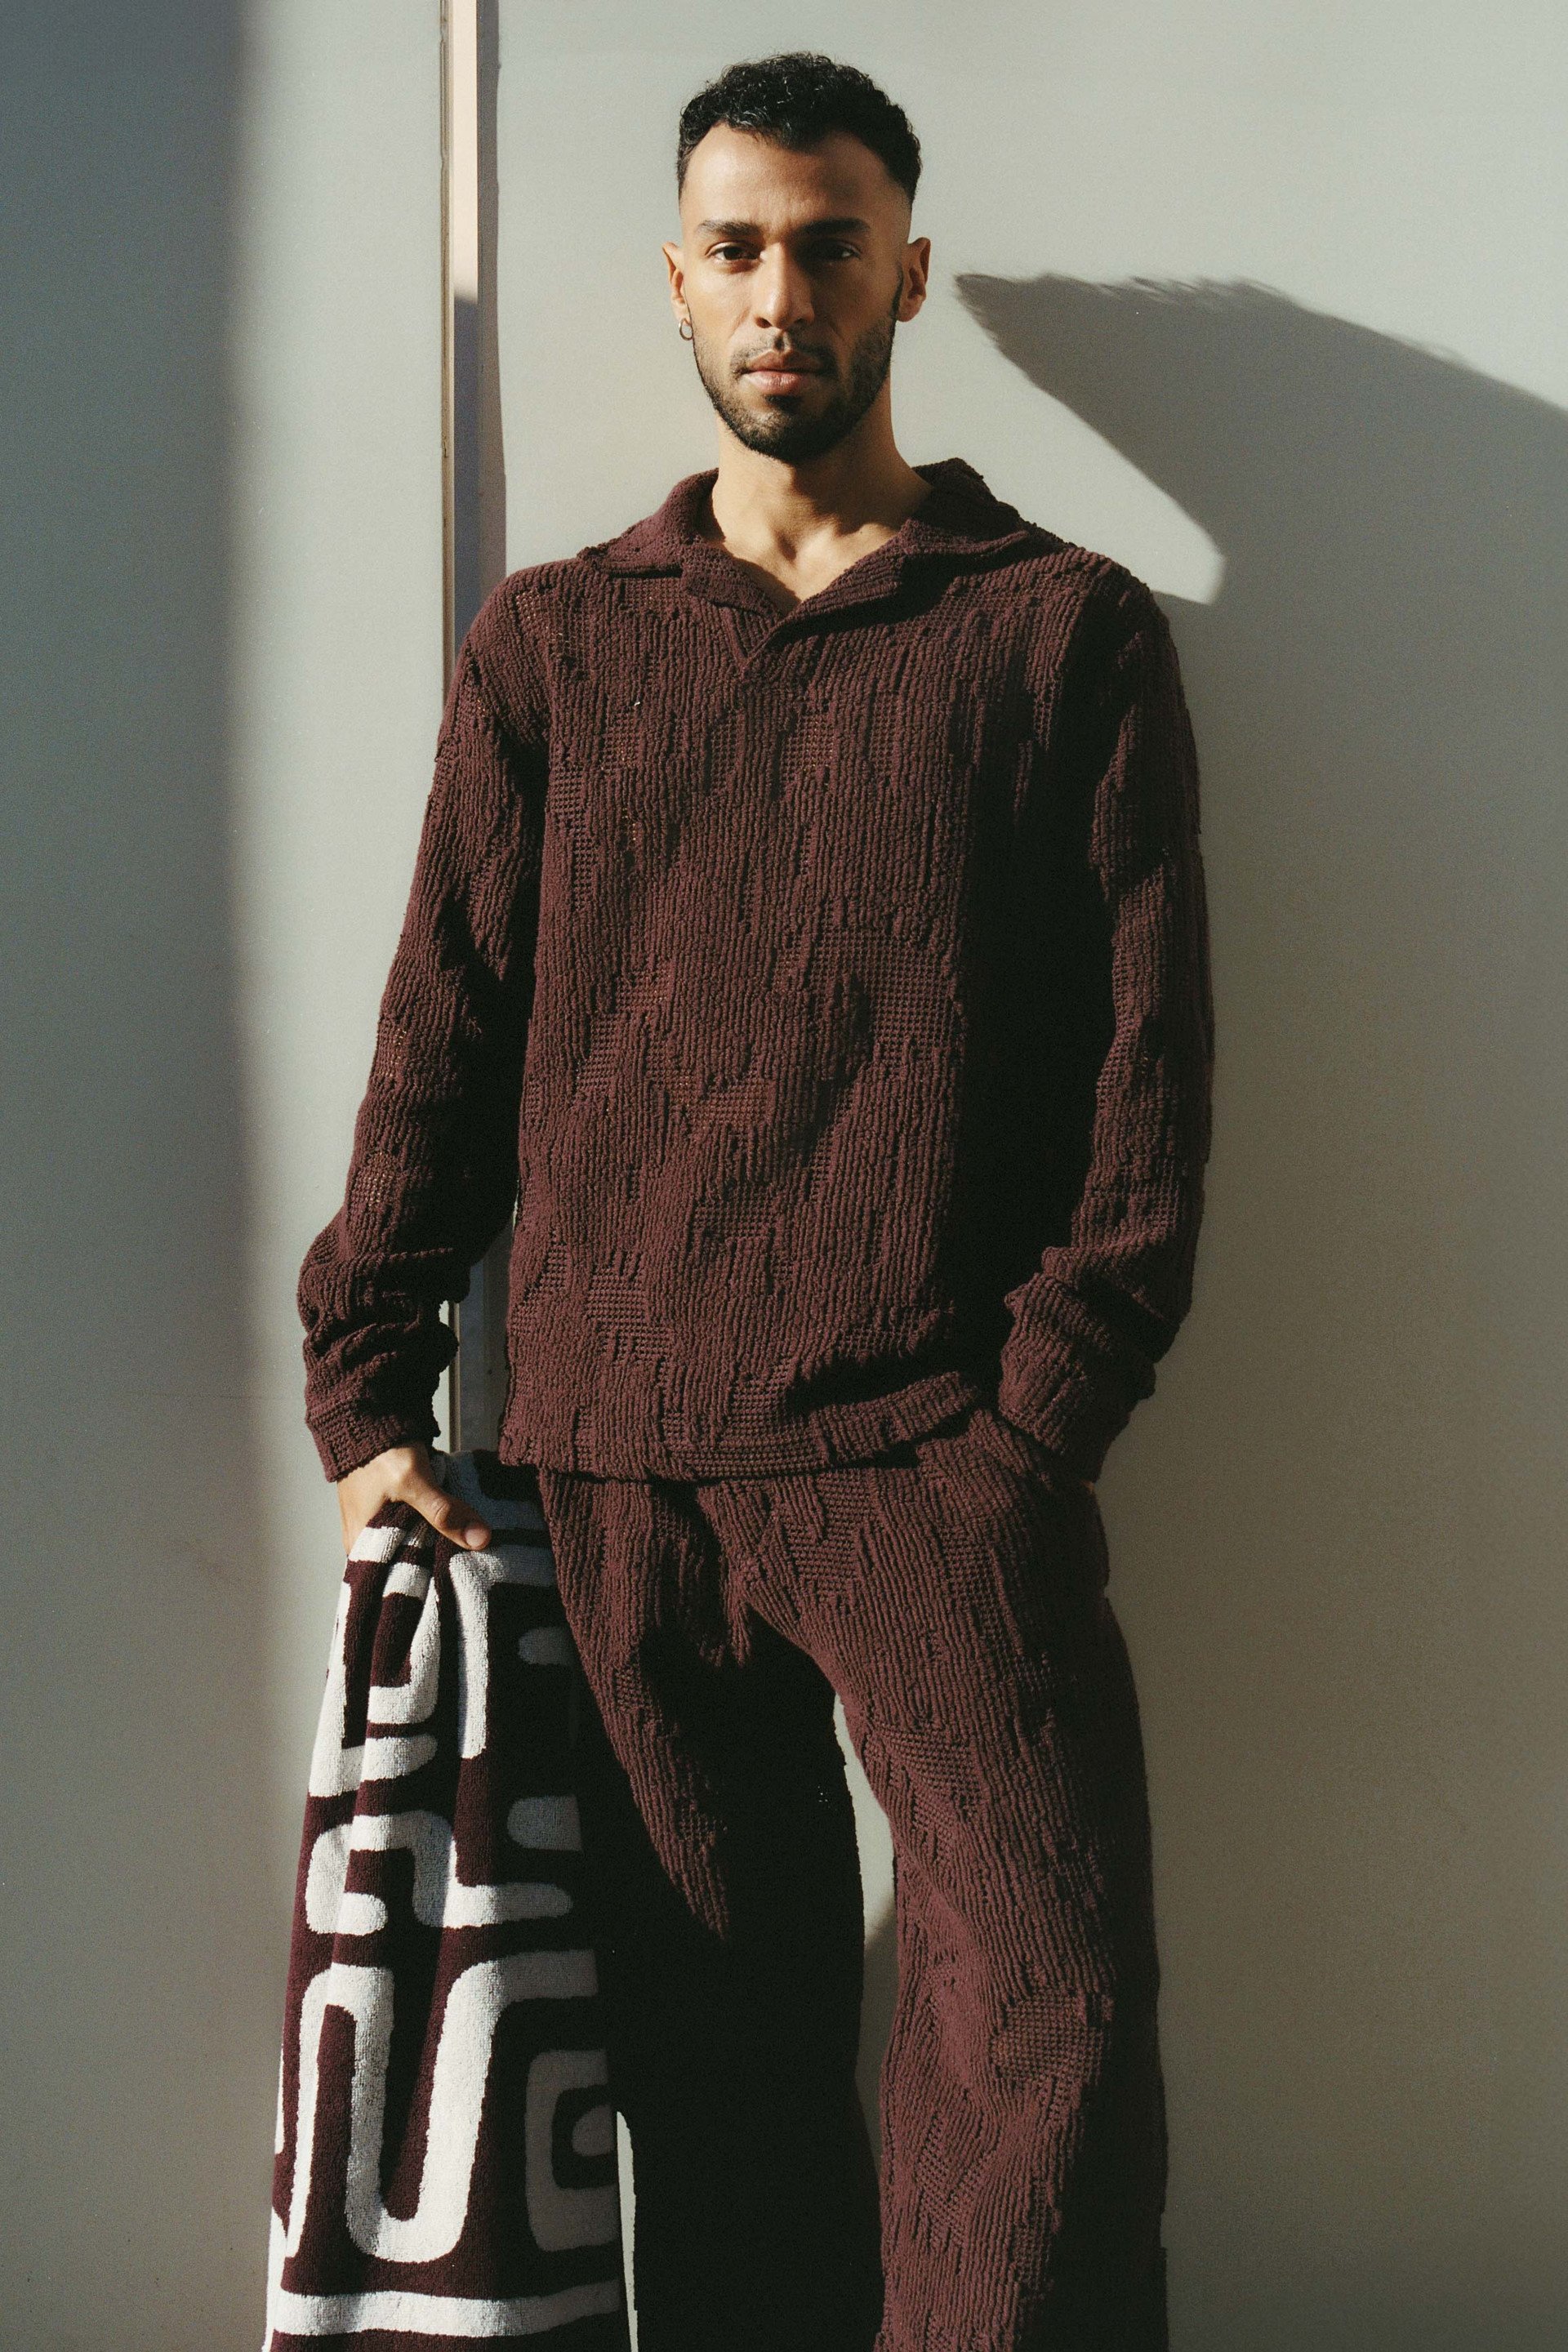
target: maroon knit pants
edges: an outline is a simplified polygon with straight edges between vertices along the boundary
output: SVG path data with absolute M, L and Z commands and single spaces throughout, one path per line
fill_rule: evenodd
M 1130 1662 L 1108 1599 L 1104 1531 L 1092 1491 L 1056 1477 L 1032 1444 L 982 1404 L 936 1432 L 859 1465 L 727 1480 L 613 1479 L 540 1469 L 564 1609 L 600 1715 L 583 1745 L 584 1842 L 596 1857 L 597 1930 L 614 2089 L 631 2137 L 636 2191 L 634 2282 L 642 2352 L 1163 2352 L 1166 2344 L 1162 2221 L 1166 2155 L 1144 1763 Z M 880 2083 L 881 2199 L 854 2082 L 863 1975 L 861 1892 L 850 1801 L 833 1723 L 834 1692 L 894 1841 L 899 1998 Z

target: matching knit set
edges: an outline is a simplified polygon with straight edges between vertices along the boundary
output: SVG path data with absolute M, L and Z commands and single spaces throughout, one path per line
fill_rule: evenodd
M 430 1398 L 455 1344 L 439 1311 L 515 1209 L 500 1459 L 535 1480 L 565 1621 L 592 1698 L 574 1755 L 612 2090 L 633 2141 L 638 2352 L 1162 2352 L 1165 2149 L 1148 1818 L 1136 1696 L 1114 1612 L 1094 1478 L 1188 1309 L 1210 1132 L 1213 1019 L 1194 745 L 1168 626 L 1150 592 L 1121 567 L 1026 521 L 957 458 L 922 467 L 930 494 L 889 540 L 787 613 L 708 531 L 711 470 L 679 481 L 657 512 L 611 541 L 511 573 L 486 601 L 454 668 L 408 909 L 385 992 L 342 1205 L 302 1267 L 309 1420 L 329 1477 L 436 1432 Z M 882 2071 L 879 2185 L 855 2091 L 863 1933 L 853 1822 L 833 1721 L 834 1694 L 894 1838 L 900 1998 Z

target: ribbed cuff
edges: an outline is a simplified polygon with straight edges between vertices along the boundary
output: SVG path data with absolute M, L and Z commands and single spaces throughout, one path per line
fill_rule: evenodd
M 1075 1475 L 1091 1482 L 1099 1478 L 1110 1444 L 1127 1424 L 1135 1404 L 1152 1389 L 1152 1376 L 1145 1385 L 1129 1385 L 1102 1350 L 1096 1349 L 1088 1328 L 1069 1339 L 1059 1330 L 1021 1321 L 1002 1349 L 996 1410 L 1005 1418 L 1048 1448 Z
M 327 1480 L 333 1484 L 392 1447 L 433 1443 L 437 1428 L 434 1413 L 427 1406 L 422 1413 L 411 1409 L 376 1412 L 341 1408 L 307 1422 Z

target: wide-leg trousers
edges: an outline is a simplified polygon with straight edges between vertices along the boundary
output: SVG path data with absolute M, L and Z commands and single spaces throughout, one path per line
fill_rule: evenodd
M 633 2273 L 642 2352 L 1163 2352 L 1166 2143 L 1144 1755 L 1129 1658 L 1108 1598 L 1105 1535 L 1093 1489 L 1058 1473 L 1044 1451 L 981 1402 L 933 1433 L 858 1464 L 723 1480 L 618 1479 L 540 1468 L 562 1601 L 598 1712 L 581 1748 L 584 1844 L 592 1853 L 613 2090 L 631 2138 L 636 2199 Z M 855 2083 L 863 1975 L 861 1885 L 848 1788 L 832 1717 L 837 1692 L 857 1756 L 891 1825 L 899 1996 L 879 2087 L 883 2172 L 879 2185 Z

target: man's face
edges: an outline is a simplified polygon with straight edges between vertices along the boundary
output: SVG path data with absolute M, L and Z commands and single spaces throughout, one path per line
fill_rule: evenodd
M 884 391 L 896 323 L 912 318 L 923 302 L 930 240 L 908 240 L 910 201 L 872 151 L 848 133 L 832 133 L 808 152 L 796 152 L 757 135 L 718 124 L 690 152 L 681 200 L 682 244 L 664 247 L 677 314 L 689 314 L 697 372 L 716 410 L 743 446 L 791 464 L 826 454 L 855 427 Z

